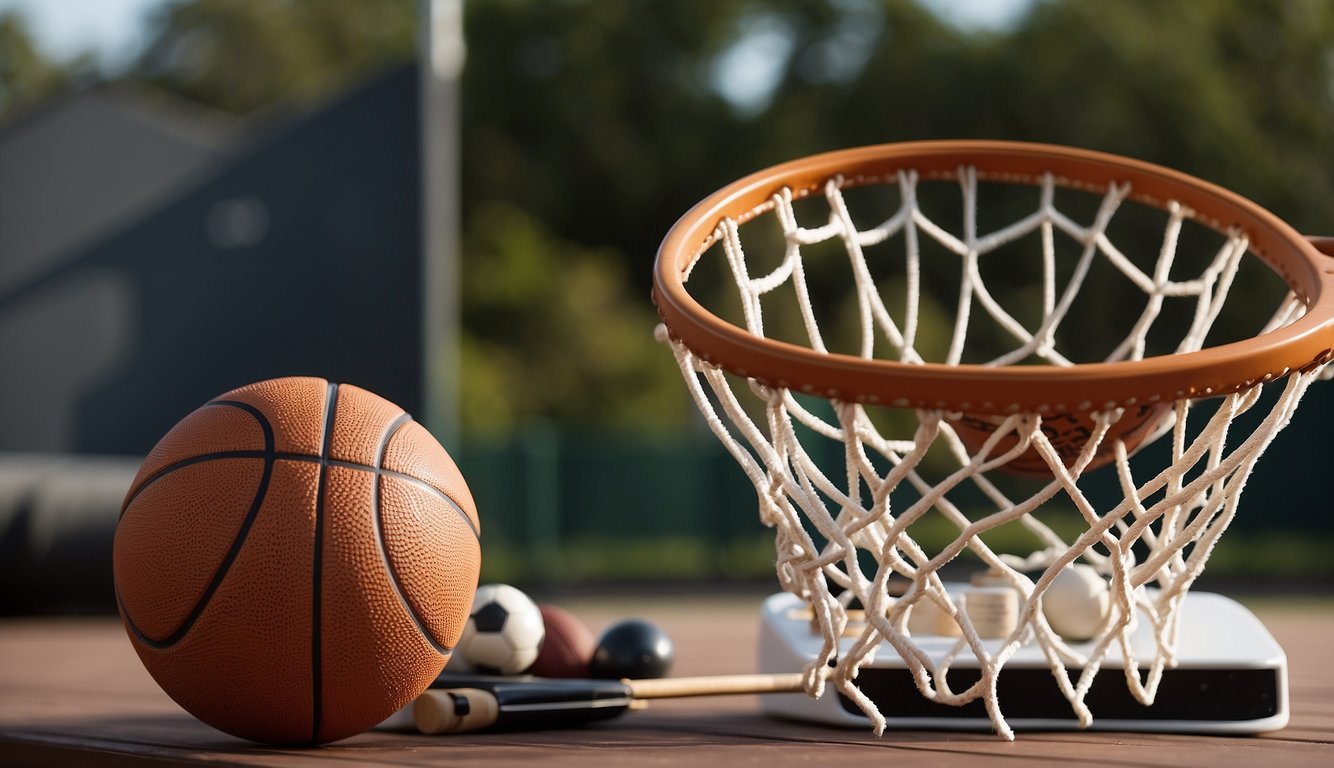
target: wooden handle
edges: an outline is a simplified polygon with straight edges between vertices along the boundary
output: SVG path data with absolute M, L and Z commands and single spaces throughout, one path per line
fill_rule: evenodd
M 419 696 L 413 704 L 413 718 L 418 730 L 424 734 L 458 733 L 482 729 L 495 724 L 499 714 L 498 700 L 491 694 L 479 689 L 461 688 L 457 689 L 429 689 Z
M 802 674 L 798 673 L 766 674 L 685 677 L 623 681 L 635 699 L 672 698 L 724 695 L 797 692 L 803 690 Z

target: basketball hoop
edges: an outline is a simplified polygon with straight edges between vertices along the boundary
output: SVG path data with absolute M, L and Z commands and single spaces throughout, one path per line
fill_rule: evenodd
M 777 572 L 782 587 L 806 601 L 824 646 L 805 671 L 806 691 L 819 697 L 827 680 L 862 709 L 880 733 L 886 721 L 854 680 L 884 644 L 903 659 L 923 697 L 958 706 L 981 699 L 997 733 L 1013 738 L 997 696 L 997 674 L 1022 646 L 1039 648 L 1081 727 L 1093 721 L 1084 699 L 1100 665 L 1114 653 L 1136 700 L 1151 706 L 1164 669 L 1173 666 L 1181 604 L 1237 508 L 1243 485 L 1256 461 L 1334 355 L 1334 258 L 1334 240 L 1305 239 L 1267 211 L 1231 192 L 1169 169 L 1115 156 L 1061 147 L 1000 142 L 950 141 L 884 145 L 813 156 L 751 175 L 716 192 L 688 212 L 668 234 L 657 256 L 653 296 L 689 391 L 709 426 L 756 486 L 761 519 L 777 531 Z M 1077 643 L 1053 630 L 1043 607 L 1050 586 L 1075 563 L 1099 575 L 1109 597 L 1100 621 Z M 1251 310 L 1255 266 L 1281 284 L 1265 316 L 1239 338 L 1226 337 L 1220 317 Z M 970 593 L 948 589 L 940 571 L 964 553 L 984 574 Z M 1121 499 L 1101 505 L 1086 489 L 1085 477 L 1102 465 L 1113 468 Z M 1019 526 L 1034 543 L 1021 552 L 1003 552 L 988 543 L 993 532 Z M 1145 621 L 1151 624 L 1154 650 L 1142 671 L 1128 638 Z M 948 673 L 965 659 L 982 673 L 965 690 L 951 690 Z M 1128 315 L 1108 349 L 1088 354 L 1118 307 Z M 1061 536 L 1048 520 L 1054 510 L 1070 510 L 1082 521 L 1079 534 Z M 948 542 L 933 547 L 916 533 L 927 520 L 949 526 Z M 1114 283 L 1132 297 L 1080 319 L 1080 309 L 1097 305 Z M 945 655 L 926 651 L 923 639 L 952 633 L 958 637 Z M 1015 611 L 984 619 L 983 598 L 1013 601 Z M 1017 491 L 1007 474 L 1039 479 Z M 1167 449 L 1131 456 L 1169 435 Z M 854 598 L 865 621 L 848 620 Z M 955 202 L 940 206 L 942 186 Z M 939 273 L 958 276 L 940 287 Z

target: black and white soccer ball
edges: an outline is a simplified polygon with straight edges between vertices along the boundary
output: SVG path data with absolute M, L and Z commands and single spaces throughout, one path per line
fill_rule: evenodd
M 514 675 L 524 673 L 536 661 L 545 638 L 545 629 L 540 610 L 534 601 L 517 588 L 503 584 L 487 584 L 477 589 L 470 615 L 455 651 L 454 668 L 495 675 Z

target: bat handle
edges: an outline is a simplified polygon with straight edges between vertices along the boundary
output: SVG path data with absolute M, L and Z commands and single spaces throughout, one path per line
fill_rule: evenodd
M 452 689 L 429 689 L 419 696 L 413 704 L 413 719 L 418 730 L 424 734 L 459 733 L 482 729 L 495 724 L 499 713 L 499 706 L 495 697 L 487 691 L 470 688 Z
M 630 690 L 632 696 L 636 699 L 672 698 L 706 696 L 798 692 L 803 690 L 803 675 L 798 673 L 774 674 L 734 675 L 626 680 L 622 681 Z

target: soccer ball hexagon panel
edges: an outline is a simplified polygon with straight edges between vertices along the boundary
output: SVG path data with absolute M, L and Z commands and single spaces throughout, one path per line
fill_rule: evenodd
M 478 587 L 469 618 L 457 646 L 455 660 L 464 663 L 450 665 L 486 674 L 509 675 L 519 674 L 530 668 L 537 658 L 545 637 L 545 629 L 540 610 L 534 601 L 517 588 L 503 584 L 488 584 Z

